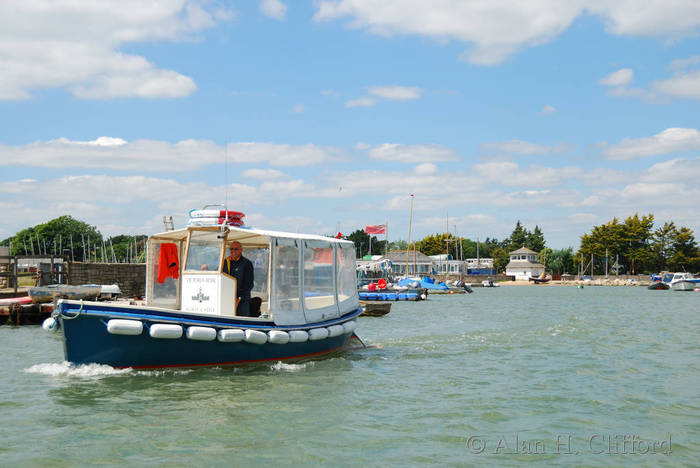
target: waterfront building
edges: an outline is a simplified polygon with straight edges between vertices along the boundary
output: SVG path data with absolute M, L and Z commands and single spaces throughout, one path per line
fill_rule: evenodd
M 397 276 L 423 276 L 435 274 L 435 265 L 433 259 L 418 251 L 408 251 L 408 257 L 406 250 L 397 250 L 388 252 L 386 256 L 381 258 L 391 260 L 392 275 Z M 408 266 L 408 273 L 405 272 Z
M 506 275 L 514 276 L 516 280 L 526 280 L 531 277 L 537 277 L 543 273 L 544 273 L 545 266 L 537 262 L 537 253 L 527 248 L 523 247 L 509 253 L 510 257 L 510 261 L 506 267 Z

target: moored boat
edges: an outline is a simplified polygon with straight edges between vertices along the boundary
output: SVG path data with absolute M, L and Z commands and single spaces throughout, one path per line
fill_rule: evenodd
M 103 286 L 94 284 L 82 285 L 76 285 L 55 284 L 51 285 L 39 286 L 29 288 L 28 293 L 34 303 L 52 302 L 55 298 L 62 298 L 78 300 L 83 299 L 95 299 L 99 297 Z
M 386 315 L 390 312 L 392 304 L 391 302 L 365 301 L 360 301 L 362 308 L 362 315 L 364 316 L 377 317 Z
M 693 274 L 685 272 L 675 272 L 670 283 L 670 288 L 675 291 L 693 291 L 696 289 L 700 288 L 700 278 L 696 278 Z
M 543 284 L 548 282 L 551 280 L 551 276 L 545 276 L 545 272 L 542 272 L 539 276 L 535 277 L 532 276 L 528 277 L 528 281 L 531 281 L 535 283 L 533 284 Z
M 54 314 L 43 324 L 46 331 L 62 330 L 66 360 L 76 364 L 98 363 L 118 367 L 148 368 L 235 365 L 261 361 L 317 358 L 343 350 L 349 344 L 361 309 L 356 287 L 354 247 L 353 242 L 319 236 L 285 233 L 225 225 L 217 227 L 191 226 L 154 235 L 148 241 L 146 300 L 144 304 L 66 300 L 59 300 Z M 233 242 L 240 242 L 245 257 L 253 264 L 254 284 L 251 294 L 251 316 L 242 316 L 237 306 L 237 280 L 223 271 L 227 250 Z
M 666 290 L 670 289 L 670 285 L 669 284 L 662 281 L 655 281 L 650 284 L 647 288 L 651 290 Z
M 488 278 L 488 279 L 482 281 L 482 287 L 500 287 L 500 283 L 499 285 L 496 281 L 495 283 L 492 278 Z

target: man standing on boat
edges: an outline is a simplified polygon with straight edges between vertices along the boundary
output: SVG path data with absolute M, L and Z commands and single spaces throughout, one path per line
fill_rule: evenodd
M 250 316 L 250 307 L 251 293 L 254 283 L 254 273 L 253 266 L 250 260 L 242 256 L 242 245 L 237 241 L 233 241 L 230 246 L 230 255 L 225 259 L 222 272 L 236 278 L 237 282 L 236 316 Z

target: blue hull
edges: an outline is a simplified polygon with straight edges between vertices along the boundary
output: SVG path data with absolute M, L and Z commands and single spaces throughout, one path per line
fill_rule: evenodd
M 59 305 L 58 314 L 60 327 L 63 331 L 65 356 L 67 361 L 77 364 L 99 363 L 119 368 L 129 367 L 137 368 L 188 367 L 205 366 L 238 365 L 254 362 L 316 358 L 342 350 L 348 344 L 353 332 L 318 340 L 298 343 L 277 344 L 268 342 L 261 344 L 246 342 L 196 341 L 183 336 L 175 339 L 152 338 L 149 333 L 150 326 L 157 323 L 178 324 L 185 329 L 189 326 L 206 326 L 217 330 L 235 328 L 267 332 L 273 330 L 289 331 L 293 329 L 304 330 L 344 323 L 355 318 L 362 312 L 360 308 L 338 319 L 296 327 L 279 327 L 270 322 L 248 321 L 241 319 L 217 318 L 212 319 L 185 315 L 172 311 L 139 307 L 126 308 L 92 303 L 63 302 Z M 138 335 L 110 334 L 107 329 L 107 324 L 110 319 L 138 320 L 144 324 L 142 333 Z

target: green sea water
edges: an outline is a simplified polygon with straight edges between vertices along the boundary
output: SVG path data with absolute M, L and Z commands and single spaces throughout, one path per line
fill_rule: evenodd
M 390 314 L 382 318 L 360 317 L 357 332 L 368 346 L 331 359 L 299 364 L 270 363 L 253 367 L 154 371 L 117 370 L 102 366 L 70 366 L 63 362 L 62 341 L 38 327 L 0 327 L 0 466 L 257 466 L 261 465 L 422 466 L 700 466 L 700 293 L 650 290 L 632 287 L 509 287 L 478 289 L 471 295 L 431 296 L 426 302 L 394 303 Z

